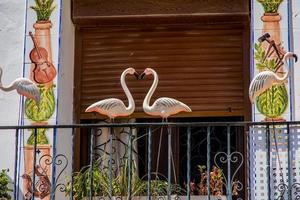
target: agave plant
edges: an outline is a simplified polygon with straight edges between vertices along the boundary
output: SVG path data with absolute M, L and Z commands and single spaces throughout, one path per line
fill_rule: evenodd
M 264 12 L 267 13 L 277 13 L 278 11 L 278 9 L 280 5 L 283 1 L 284 0 L 257 0 L 263 7 L 264 8 Z
M 35 0 L 35 5 L 30 7 L 32 9 L 36 12 L 37 16 L 37 21 L 47 21 L 49 20 L 52 13 L 56 7 L 56 5 L 53 5 L 54 1 L 55 0 Z

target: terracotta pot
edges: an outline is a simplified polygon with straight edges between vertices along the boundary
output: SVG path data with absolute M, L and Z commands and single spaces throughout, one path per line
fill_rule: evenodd
M 262 32 L 263 34 L 267 32 L 270 34 L 272 40 L 274 40 L 276 44 L 280 44 L 281 42 L 280 23 L 281 17 L 279 13 L 264 13 L 264 14 L 261 18 L 261 19 L 263 22 L 263 28 Z
M 37 21 L 33 26 L 35 30 L 34 36 L 35 36 L 38 46 L 46 49 L 48 53 L 48 60 L 49 62 L 53 63 L 52 56 L 51 36 L 51 31 L 52 25 L 51 21 Z
M 51 155 L 51 145 L 37 145 L 36 151 L 40 152 L 36 154 L 36 165 L 38 165 L 43 169 L 44 169 L 49 179 L 51 180 L 51 173 L 52 165 L 48 162 L 52 160 L 47 156 L 43 157 L 45 155 Z M 28 145 L 24 147 L 24 158 L 25 162 L 24 167 L 25 165 L 25 170 L 24 174 L 26 174 L 30 176 L 32 178 L 33 167 L 34 153 L 34 147 L 30 145 Z M 24 194 L 27 194 L 28 192 L 28 186 L 26 185 L 26 181 L 24 178 Z M 50 198 L 50 195 L 48 195 L 42 199 L 47 200 L 51 199 Z M 36 180 L 38 180 L 38 176 L 36 173 Z M 40 187 L 37 187 L 37 191 L 38 189 Z

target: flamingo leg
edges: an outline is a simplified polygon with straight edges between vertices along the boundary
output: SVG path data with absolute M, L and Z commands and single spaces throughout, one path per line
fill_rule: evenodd
M 112 174 L 113 174 L 112 169 L 113 171 L 112 167 L 113 145 L 113 129 L 114 128 L 110 127 L 110 133 L 109 148 L 110 149 L 109 152 L 109 195 L 111 199 L 112 197 L 112 177 L 113 179 Z M 114 123 L 114 119 L 112 118 L 110 119 L 111 123 Z
M 159 163 L 160 159 L 161 145 L 162 140 L 163 126 L 161 128 L 159 143 L 158 152 L 156 163 L 156 167 L 155 178 L 155 188 L 156 186 L 158 171 Z M 162 118 L 162 122 L 164 122 L 164 118 Z
M 169 145 L 170 145 L 170 150 L 172 165 L 174 178 L 175 184 L 177 184 L 177 180 L 175 168 L 175 165 L 173 153 L 172 146 L 171 141 Z M 171 135 L 171 130 L 170 126 L 167 125 L 168 135 Z M 166 117 L 166 122 L 168 122 L 167 118 Z M 171 136 L 169 136 L 170 138 L 171 140 Z

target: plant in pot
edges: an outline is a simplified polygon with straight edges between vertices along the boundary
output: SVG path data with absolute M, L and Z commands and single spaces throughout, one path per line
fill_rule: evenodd
M 259 112 L 266 116 L 266 120 L 270 119 L 275 120 L 280 120 L 280 116 L 285 112 L 288 106 L 288 95 L 285 83 L 283 83 L 279 85 L 274 85 L 259 96 L 257 97 L 256 102 L 256 106 Z M 270 58 L 265 59 L 266 53 L 261 43 L 258 44 L 255 44 L 255 51 L 254 55 L 256 62 L 256 68 L 260 71 L 264 71 L 266 70 L 276 72 L 276 58 L 268 57 Z
M 91 179 L 90 176 L 90 166 L 84 166 L 80 171 L 73 174 L 73 196 L 75 200 L 88 199 L 90 192 Z M 101 197 L 104 199 L 109 199 L 109 174 L 107 169 L 101 169 L 99 160 L 94 164 L 93 171 L 93 180 L 92 184 L 93 190 L 93 197 Z M 128 161 L 126 160 L 123 166 L 120 166 L 119 173 L 113 177 L 112 182 L 112 196 L 120 198 L 128 195 Z M 134 198 L 132 199 L 144 199 L 147 194 L 147 182 L 138 176 L 137 173 L 136 167 L 132 167 L 132 186 L 132 192 L 131 193 Z M 161 180 L 158 178 L 155 180 L 151 180 L 150 185 L 151 192 L 152 196 L 167 196 L 167 191 L 168 185 L 166 181 Z M 181 192 L 181 188 L 176 185 L 172 185 L 171 188 L 173 194 L 175 193 L 177 194 Z M 66 196 L 70 196 L 72 189 L 71 182 L 68 182 L 65 192 L 66 192 Z
M 274 86 L 270 89 L 266 91 L 262 94 L 256 99 L 256 104 L 258 111 L 266 117 L 264 121 L 280 121 L 285 120 L 281 117 L 288 106 L 288 98 L 287 87 L 286 82 L 282 84 L 277 86 Z M 281 17 L 280 13 L 278 12 L 279 8 L 283 1 L 284 0 L 257 0 L 262 6 L 264 10 L 264 13 L 261 19 L 263 23 L 262 34 L 269 33 L 270 37 L 269 40 L 272 40 L 276 46 L 280 46 L 282 42 L 281 37 L 280 23 Z M 266 53 L 269 46 L 267 42 L 264 42 L 260 44 L 255 44 L 255 53 L 254 58 L 256 62 L 256 67 L 259 71 L 270 70 L 274 72 L 279 76 L 281 76 L 285 73 L 283 67 L 275 69 L 275 64 L 278 57 L 274 51 L 266 58 L 264 58 Z
M 11 199 L 11 195 L 10 197 L 9 192 L 10 192 L 14 191 L 12 190 L 8 187 L 9 183 L 9 178 L 7 174 L 8 170 L 3 169 L 2 171 L 1 169 L 0 176 L 0 200 L 7 200 Z
M 208 194 L 208 188 L 207 183 L 208 177 L 208 173 L 206 169 L 206 166 L 202 165 L 198 165 L 198 169 L 200 176 L 200 180 L 196 182 L 197 181 L 194 181 L 190 182 L 190 186 L 192 198 L 199 199 L 206 199 Z M 210 173 L 210 194 L 212 195 L 212 199 L 227 199 L 224 195 L 224 179 L 222 169 L 219 168 L 215 166 L 213 166 Z M 236 189 L 235 184 L 234 182 L 233 189 L 233 196 L 237 196 L 238 195 L 238 191 Z
M 33 35 L 30 31 L 29 33 L 33 42 L 34 46 L 29 55 L 32 62 L 31 67 L 30 79 L 36 83 L 40 89 L 41 99 L 39 104 L 30 99 L 25 99 L 25 115 L 32 123 L 32 125 L 47 125 L 49 120 L 54 114 L 56 106 L 54 90 L 55 86 L 53 82 L 56 76 L 56 70 L 53 64 L 52 56 L 51 37 L 51 32 L 52 24 L 50 18 L 56 7 L 54 4 L 54 0 L 35 0 L 33 5 L 29 7 L 36 13 L 37 19 L 33 26 L 35 30 Z M 30 175 L 33 170 L 33 155 L 35 154 L 33 146 L 35 141 L 35 130 L 31 130 L 31 134 L 27 140 L 27 144 L 24 148 L 25 165 L 25 175 Z M 47 129 L 43 128 L 37 128 L 37 145 L 38 159 L 46 155 L 51 155 L 51 146 L 46 135 Z M 51 170 L 51 165 L 47 165 L 43 160 L 38 160 L 37 164 L 47 172 L 47 176 L 50 177 Z M 24 179 L 24 187 L 25 193 L 28 192 Z M 42 199 L 49 199 L 49 196 L 48 196 Z

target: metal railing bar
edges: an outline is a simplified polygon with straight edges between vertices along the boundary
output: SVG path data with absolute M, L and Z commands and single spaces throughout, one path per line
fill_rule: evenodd
M 169 126 L 167 126 L 168 138 L 168 173 L 167 171 L 168 175 L 168 187 L 167 192 L 168 200 L 171 200 L 171 173 L 172 167 L 171 169 L 172 165 L 171 166 L 172 159 L 171 161 L 172 157 L 172 138 L 171 131 Z
M 229 124 L 232 126 L 240 127 L 247 126 L 258 126 L 279 125 L 299 125 L 300 121 L 290 121 L 286 122 L 171 122 L 149 123 L 119 123 L 97 124 L 81 124 L 59 125 L 35 125 L 13 126 L 0 126 L 0 130 L 3 129 L 9 130 L 10 129 L 24 129 L 45 128 L 61 128 L 59 129 L 67 128 L 71 129 L 72 128 L 84 128 L 88 127 L 95 128 L 104 127 L 102 128 L 117 127 L 143 127 L 151 125 L 152 126 L 164 126 L 168 125 L 169 126 L 186 127 L 191 126 L 195 127 L 200 126 L 204 127 L 211 126 L 226 126 Z
M 130 127 L 129 137 L 128 146 L 129 146 L 128 149 L 128 158 L 129 156 L 128 163 L 128 200 L 131 200 L 132 196 L 131 198 L 132 192 L 132 179 L 131 181 L 132 177 L 132 128 Z
M 191 163 L 191 127 L 189 126 L 187 130 L 187 199 L 190 200 L 190 195 L 191 197 L 190 193 L 191 171 L 191 165 L 190 167 Z
M 270 149 L 271 151 L 270 144 L 270 130 L 269 125 L 267 125 L 266 130 L 266 139 L 267 155 L 267 178 L 268 196 L 268 200 L 271 200 L 271 195 L 272 197 L 271 192 L 271 159 L 270 152 L 271 154 Z
M 210 141 L 211 143 L 211 130 L 209 125 L 207 128 L 207 186 L 208 196 L 208 200 L 212 199 L 211 198 L 210 183 L 210 178 L 211 180 L 210 173 L 210 163 L 211 159 L 210 157 L 211 145 Z
M 246 133 L 248 134 L 247 137 L 247 162 L 248 168 L 247 172 L 248 174 L 247 183 L 248 195 L 247 193 L 248 197 L 248 200 L 251 200 L 251 163 L 250 159 L 251 160 L 250 156 L 251 144 L 250 146 L 251 138 L 251 134 L 250 130 L 251 130 L 250 128 L 249 131 Z
M 288 151 L 288 199 L 292 199 L 292 186 L 293 176 L 291 172 L 293 171 L 292 160 L 292 152 L 293 154 L 291 147 L 291 141 L 290 126 L 291 125 L 287 124 L 287 129 L 288 145 L 287 143 Z
M 113 174 L 112 164 L 113 148 L 113 127 L 110 127 L 110 133 L 109 148 L 109 156 L 110 154 L 109 159 L 109 197 L 112 198 L 113 193 L 112 188 L 113 190 L 112 186 L 113 188 L 112 182 L 113 176 L 112 178 Z
M 151 159 L 152 155 L 152 148 L 151 150 L 152 142 L 152 137 L 151 126 L 149 126 L 148 129 L 148 161 L 147 178 L 147 195 L 148 200 L 151 200 L 151 173 L 152 157 Z
M 35 189 L 36 191 L 35 184 L 35 171 L 36 161 L 36 157 L 37 141 L 37 128 L 35 128 L 34 131 L 34 139 L 33 154 L 33 159 L 32 174 L 32 200 L 34 200 L 35 196 Z
M 90 132 L 90 173 L 89 171 L 90 175 L 90 184 L 89 199 L 92 200 L 93 198 L 93 176 L 94 160 L 93 152 L 94 144 L 94 130 L 96 129 L 92 128 Z
M 19 152 L 18 154 L 19 144 L 19 129 L 16 129 L 15 136 L 15 154 L 14 169 L 15 170 L 14 173 L 14 199 L 17 199 L 17 181 L 18 177 L 17 176 L 18 164 Z
M 231 137 L 230 128 L 231 128 L 228 124 L 227 129 L 227 134 L 226 132 L 227 136 L 227 198 L 228 200 L 232 200 L 232 191 L 231 174 L 231 148 L 230 150 L 231 146 Z
M 71 155 L 72 159 L 71 163 L 72 161 L 71 167 L 73 173 L 75 169 L 75 152 L 74 154 L 75 150 L 75 128 L 72 128 L 72 146 Z M 74 190 L 73 192 L 74 182 L 74 175 L 72 172 L 71 179 L 71 190 L 70 199 L 73 200 L 73 194 Z

